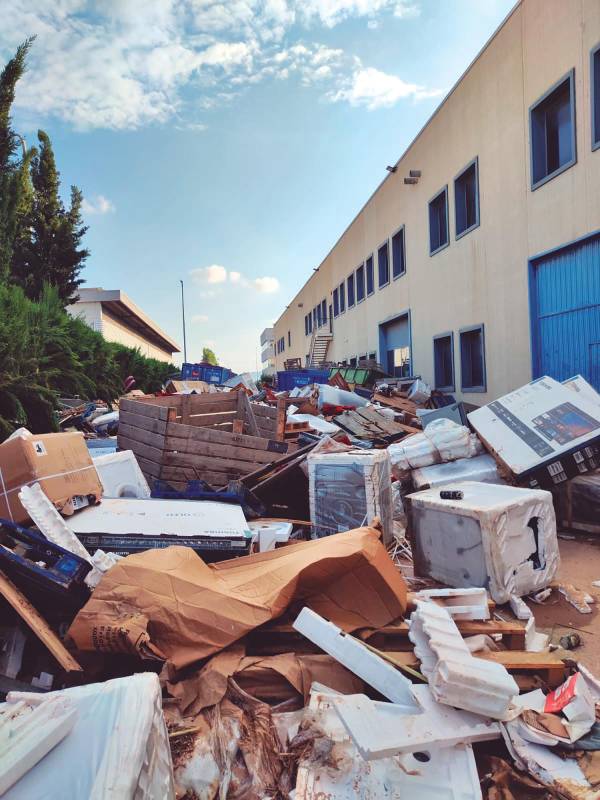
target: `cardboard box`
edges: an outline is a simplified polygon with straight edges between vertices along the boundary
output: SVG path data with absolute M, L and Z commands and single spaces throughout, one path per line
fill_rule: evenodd
M 467 418 L 487 448 L 515 477 L 518 483 L 535 488 L 551 488 L 581 474 L 600 467 L 600 408 L 582 395 L 546 376 L 530 383 L 469 414 Z
M 62 514 L 70 514 L 77 506 L 77 499 L 92 496 L 98 501 L 102 495 L 102 486 L 81 432 L 18 436 L 0 444 L 0 516 L 18 523 L 24 522 L 30 518 L 18 499 L 18 492 L 24 486 L 39 482 L 45 494 Z

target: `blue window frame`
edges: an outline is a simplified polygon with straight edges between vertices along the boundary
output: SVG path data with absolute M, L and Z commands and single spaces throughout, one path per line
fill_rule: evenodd
M 355 306 L 355 277 L 353 272 L 347 279 L 347 300 L 348 308 Z
M 321 308 L 321 325 L 323 326 L 327 324 L 327 304 L 326 299 L 323 299 L 320 304 Z
M 374 291 L 374 266 L 373 257 L 371 254 L 366 260 L 366 282 L 367 296 L 373 295 Z
M 479 207 L 478 158 L 471 161 L 454 180 L 455 216 L 455 235 L 457 239 L 470 232 L 480 224 Z
M 339 305 L 339 301 L 338 288 L 336 287 L 333 291 L 333 312 L 334 318 L 338 316 L 340 312 Z
M 317 309 L 315 306 L 312 311 L 312 320 L 313 326 L 312 324 L 313 329 L 316 329 L 317 325 Z
M 433 340 L 434 358 L 434 381 L 436 389 L 444 391 L 455 391 L 453 339 L 453 332 L 436 335 Z
M 392 276 L 395 279 L 405 274 L 406 270 L 405 251 L 405 228 L 403 226 L 392 235 Z
M 591 65 L 590 69 L 591 83 L 591 109 L 592 131 L 592 149 L 594 150 L 600 147 L 600 43 L 591 51 Z
M 448 211 L 447 186 L 446 186 L 431 199 L 429 203 L 429 221 L 430 243 L 430 255 L 432 255 L 449 245 L 448 218 Z
M 574 69 L 544 94 L 530 109 L 531 185 L 532 191 L 558 175 L 576 163 L 575 110 L 575 96 Z
M 486 392 L 486 374 L 484 328 L 484 324 L 480 324 L 459 330 L 460 344 L 461 374 L 461 387 L 463 391 L 474 392 Z
M 378 288 L 382 288 L 388 284 L 390 279 L 389 262 L 389 242 L 387 239 L 378 249 Z
M 365 296 L 365 273 L 364 264 L 358 267 L 356 271 L 356 296 L 357 304 L 364 300 Z
M 345 313 L 345 285 L 343 281 L 339 286 L 339 295 L 340 313 Z

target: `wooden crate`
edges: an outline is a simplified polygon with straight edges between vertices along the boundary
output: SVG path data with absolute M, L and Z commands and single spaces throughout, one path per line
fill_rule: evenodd
M 294 444 L 260 435 L 268 426 L 259 424 L 260 416 L 256 417 L 245 392 L 196 395 L 177 395 L 156 398 L 152 397 L 121 400 L 119 410 L 118 449 L 131 449 L 150 484 L 156 479 L 167 480 L 175 489 L 184 489 L 188 480 L 203 479 L 216 488 L 243 477 L 289 453 L 295 448 Z

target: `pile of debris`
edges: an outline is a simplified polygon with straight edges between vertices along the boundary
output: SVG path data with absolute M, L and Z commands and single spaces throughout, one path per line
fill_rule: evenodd
M 576 633 L 557 646 L 535 626 L 535 609 L 560 595 L 582 614 L 592 612 L 593 595 L 559 580 L 557 520 L 586 528 L 600 498 L 600 396 L 580 377 L 562 384 L 545 377 L 478 409 L 431 391 L 422 381 L 380 381 L 366 398 L 336 376 L 333 381 L 277 394 L 257 388 L 249 376 L 234 376 L 222 387 L 173 381 L 160 396 L 127 396 L 118 402 L 116 452 L 97 455 L 83 431 L 36 435 L 21 429 L 0 445 L 0 690 L 6 701 L 0 704 L 0 795 L 11 800 L 72 797 L 158 799 L 407 797 L 411 799 L 600 798 L 600 681 L 574 656 Z

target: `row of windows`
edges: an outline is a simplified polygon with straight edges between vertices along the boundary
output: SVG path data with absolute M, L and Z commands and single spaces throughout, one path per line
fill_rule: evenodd
M 459 239 L 479 225 L 479 194 L 478 159 L 476 158 L 468 164 L 454 180 L 455 214 L 455 238 Z M 444 186 L 429 202 L 429 222 L 430 256 L 449 245 L 448 204 L 448 186 Z
M 484 324 L 480 324 L 459 330 L 459 348 L 462 391 L 479 392 L 486 392 L 486 378 Z M 433 340 L 434 362 L 434 378 L 435 388 L 443 391 L 452 392 L 456 390 L 454 353 L 454 336 L 453 331 L 435 336 Z
M 305 335 L 310 335 L 313 331 L 327 324 L 327 302 L 324 298 L 313 310 L 306 315 L 304 319 Z
M 370 255 L 363 264 L 359 265 L 352 273 L 333 290 L 333 314 L 334 318 L 361 302 L 367 297 L 373 295 L 375 290 L 374 256 Z M 406 273 L 404 225 L 391 237 L 391 254 L 392 276 L 395 279 Z M 390 241 L 386 240 L 377 250 L 377 266 L 378 288 L 384 288 L 390 281 Z

